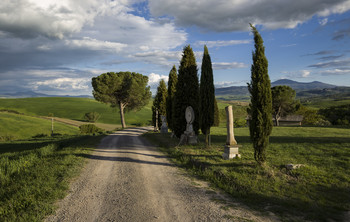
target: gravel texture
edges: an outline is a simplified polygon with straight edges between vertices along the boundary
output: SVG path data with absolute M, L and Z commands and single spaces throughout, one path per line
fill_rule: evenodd
M 232 199 L 220 191 L 211 189 L 205 182 L 189 177 L 185 172 L 169 162 L 165 155 L 159 152 L 140 135 L 151 129 L 146 127 L 128 129 L 117 132 L 104 138 L 96 150 L 90 155 L 85 157 L 89 159 L 80 176 L 71 183 L 69 194 L 58 203 L 58 208 L 54 215 L 49 216 L 45 221 L 133 221 L 235 221 L 277 221 L 276 216 L 267 213 L 263 214 L 253 211 Z

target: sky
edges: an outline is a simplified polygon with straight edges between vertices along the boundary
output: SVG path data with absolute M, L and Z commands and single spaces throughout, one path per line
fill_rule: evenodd
M 272 82 L 281 79 L 289 79 L 301 82 L 319 81 L 340 86 L 350 86 L 350 0 L 193 0 L 29 0 L 0 0 L 0 94 L 28 91 L 53 95 L 92 95 L 91 78 L 107 72 L 127 71 L 140 73 L 149 77 L 149 84 L 154 93 L 161 78 L 166 80 L 173 65 L 178 68 L 184 46 L 190 44 L 196 56 L 199 77 L 204 45 L 208 47 L 213 67 L 215 87 L 243 86 L 250 82 L 250 70 L 254 45 L 253 38 L 249 24 L 256 26 L 264 41 L 266 56 L 269 62 L 269 75 Z

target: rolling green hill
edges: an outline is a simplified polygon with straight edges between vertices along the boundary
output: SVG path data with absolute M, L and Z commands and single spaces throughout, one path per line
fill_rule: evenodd
M 100 103 L 93 99 L 85 98 L 76 98 L 54 97 L 44 97 L 40 98 L 30 98 L 8 99 L 0 99 L 0 109 L 11 109 L 28 115 L 37 116 L 47 116 L 52 112 L 56 118 L 57 117 L 83 121 L 84 114 L 88 112 L 98 112 L 101 116 L 98 121 L 99 123 L 120 124 L 119 109 L 115 108 L 115 109 L 105 104 Z M 125 116 L 127 125 L 147 125 L 151 120 L 151 107 L 152 101 L 138 112 L 132 111 L 128 112 Z
M 40 134 L 49 135 L 51 134 L 51 122 L 52 121 L 24 115 L 4 112 L 0 112 L 0 141 L 13 140 L 23 139 L 27 139 Z M 61 123 L 55 122 L 54 125 L 54 133 L 74 135 L 79 133 L 79 129 L 76 127 Z

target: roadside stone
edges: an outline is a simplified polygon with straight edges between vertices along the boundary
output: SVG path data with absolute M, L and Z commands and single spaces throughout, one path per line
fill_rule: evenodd
M 289 170 L 297 169 L 304 166 L 304 164 L 286 164 L 286 168 Z

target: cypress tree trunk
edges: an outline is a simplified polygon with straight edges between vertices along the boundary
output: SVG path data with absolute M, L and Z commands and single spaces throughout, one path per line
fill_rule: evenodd
M 252 140 L 254 149 L 254 157 L 256 161 L 260 164 L 264 163 L 266 159 L 266 149 L 269 143 L 269 137 L 271 133 L 273 124 L 272 121 L 272 102 L 271 85 L 270 80 L 268 74 L 268 62 L 266 58 L 264 53 L 265 49 L 263 45 L 263 41 L 260 35 L 254 26 L 251 25 L 252 31 L 254 35 L 255 47 L 255 52 L 253 52 L 253 63 L 251 67 L 251 82 L 248 86 L 249 91 L 251 95 L 251 102 L 248 111 L 251 117 L 251 121 L 249 122 L 250 136 Z

